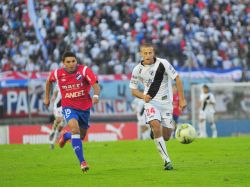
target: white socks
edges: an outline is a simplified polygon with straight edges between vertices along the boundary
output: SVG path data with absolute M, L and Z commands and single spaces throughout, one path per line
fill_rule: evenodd
M 200 135 L 198 135 L 202 138 L 203 138 L 207 137 L 206 126 L 206 122 L 204 119 L 203 121 L 199 123 L 199 129 Z
M 158 138 L 156 138 L 154 139 L 156 146 L 164 162 L 166 161 L 167 162 L 171 162 L 171 161 L 168 155 L 165 142 L 162 136 Z
M 217 131 L 215 123 L 212 123 L 211 126 L 212 133 L 212 137 L 215 138 L 217 137 Z

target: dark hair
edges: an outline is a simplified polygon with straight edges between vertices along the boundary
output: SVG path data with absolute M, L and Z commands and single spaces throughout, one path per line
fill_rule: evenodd
M 64 52 L 64 53 L 62 57 L 62 61 L 64 61 L 66 57 L 73 57 L 77 58 L 75 54 L 76 53 L 70 52 L 72 51 L 68 51 Z
M 203 85 L 203 88 L 207 88 L 205 89 L 209 90 L 209 87 L 207 85 Z

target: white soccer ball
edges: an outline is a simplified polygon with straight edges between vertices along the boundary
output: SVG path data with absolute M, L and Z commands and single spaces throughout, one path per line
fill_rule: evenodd
M 196 137 L 196 132 L 193 126 L 189 124 L 185 123 L 186 124 L 182 124 L 177 127 L 175 134 L 176 139 L 181 143 L 184 144 L 188 144 L 192 142 L 193 142 Z

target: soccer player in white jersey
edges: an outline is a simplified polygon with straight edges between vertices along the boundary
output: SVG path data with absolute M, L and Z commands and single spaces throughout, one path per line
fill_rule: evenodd
M 184 97 L 183 88 L 182 82 L 177 72 L 167 60 L 155 57 L 155 53 L 154 46 L 150 44 L 145 44 L 140 47 L 140 54 L 143 60 L 133 69 L 132 78 L 131 76 L 130 86 L 132 94 L 133 95 L 144 100 L 145 104 L 144 104 L 147 123 L 149 123 L 154 135 L 154 140 L 157 148 L 160 153 L 162 158 L 164 162 L 164 170 L 172 170 L 173 168 L 170 158 L 167 151 L 166 145 L 164 140 L 168 141 L 171 136 L 172 130 L 174 128 L 172 119 L 173 103 L 172 80 L 175 80 L 179 96 L 179 106 L 182 111 L 186 106 L 186 101 Z M 138 88 L 138 84 L 140 80 L 144 85 L 144 92 L 141 92 Z
M 200 137 L 207 137 L 206 126 L 206 121 L 209 123 L 212 131 L 212 137 L 215 138 L 217 137 L 217 131 L 214 117 L 215 113 L 215 105 L 216 103 L 214 95 L 209 91 L 209 87 L 206 85 L 205 84 L 202 88 L 202 91 L 200 97 L 200 104 L 199 123 L 199 127 Z
M 54 88 L 52 99 L 53 103 L 53 110 L 55 119 L 53 125 L 52 130 L 49 136 L 50 145 L 51 149 L 54 149 L 56 141 L 60 133 L 63 128 L 64 123 L 62 113 L 61 98 L 61 94 L 58 85 L 56 84 Z
M 142 99 L 136 98 L 132 101 L 131 105 L 132 109 L 136 112 L 137 120 L 137 124 L 140 137 L 140 139 L 145 140 L 150 138 L 150 129 L 146 123 L 146 119 L 144 111 L 144 101 Z

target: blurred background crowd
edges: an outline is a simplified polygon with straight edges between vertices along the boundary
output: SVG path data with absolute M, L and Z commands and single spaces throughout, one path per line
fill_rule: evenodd
M 198 69 L 207 68 L 226 70 L 237 67 L 241 68 L 243 71 L 249 69 L 250 65 L 250 0 L 160 0 L 156 1 L 142 0 L 87 0 L 56 0 L 52 1 L 46 0 L 34 1 L 37 31 L 30 17 L 31 13 L 28 7 L 28 0 L 1 0 L 0 5 L 0 71 L 47 71 L 57 68 L 60 63 L 60 57 L 66 49 L 75 51 L 81 62 L 88 65 L 98 74 L 111 74 L 130 73 L 135 65 L 139 62 L 138 46 L 145 42 L 153 42 L 157 48 L 157 56 L 166 58 L 177 68 L 183 69 L 188 68 Z M 42 42 L 38 40 L 38 35 L 42 38 Z M 45 52 L 41 49 L 45 46 Z

